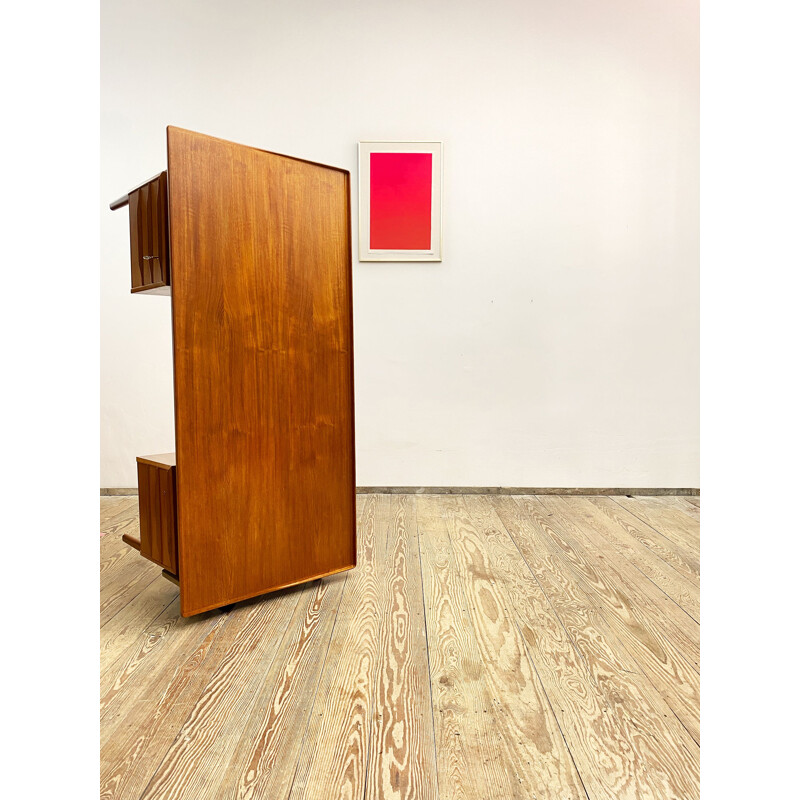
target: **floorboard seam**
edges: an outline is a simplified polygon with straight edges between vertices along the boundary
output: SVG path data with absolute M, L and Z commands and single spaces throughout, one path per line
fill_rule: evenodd
M 699 583 L 695 583 L 694 579 L 685 575 L 675 568 L 675 566 L 666 559 L 658 552 L 627 531 L 631 537 L 635 539 L 655 557 L 661 561 L 671 570 L 693 585 L 699 590 Z M 653 527 L 648 525 L 650 529 L 657 533 L 668 541 L 675 545 L 676 553 L 682 556 L 684 555 L 694 559 L 694 554 L 688 552 L 686 548 L 681 544 L 675 542 Z M 604 514 L 609 521 L 624 529 L 624 526 L 615 518 L 606 514 L 601 507 L 600 512 Z M 633 514 L 622 506 L 617 503 L 622 512 L 626 511 L 639 521 L 639 517 Z M 632 561 L 631 565 L 636 566 Z
M 169 601 L 143 626 L 142 631 L 146 632 L 153 624 L 178 598 L 177 595 Z M 124 651 L 103 671 L 101 672 L 101 676 L 111 671 L 126 655 L 130 647 L 126 647 Z M 147 588 L 153 584 L 148 584 Z M 135 644 L 138 639 L 131 644 Z M 141 595 L 141 591 L 137 597 Z
M 583 654 L 566 627 L 551 601 L 548 594 L 531 568 L 525 556 L 520 549 L 518 544 L 513 536 L 503 523 L 503 527 L 535 581 L 542 592 L 549 606 L 558 622 L 584 666 L 587 675 L 592 684 L 598 687 L 594 678 Z M 523 509 L 519 509 L 521 515 Z M 502 520 L 498 517 L 502 525 Z
M 440 793 L 438 769 L 438 757 L 436 733 L 436 721 L 433 703 L 433 682 L 431 673 L 430 658 L 430 649 L 428 635 L 427 606 L 425 592 L 425 585 L 422 567 L 419 539 L 419 526 L 418 522 L 416 500 L 413 501 L 419 571 L 420 571 L 420 583 L 422 596 L 424 627 L 426 650 L 426 660 L 428 668 L 429 697 L 430 703 L 432 732 L 433 736 L 434 754 L 434 762 L 436 766 L 436 798 L 440 798 Z
M 667 697 L 664 696 L 649 675 L 636 658 L 627 647 L 625 643 L 619 635 L 615 633 L 618 642 L 622 650 L 626 653 L 633 663 L 637 665 L 640 674 L 651 686 L 655 692 L 662 696 L 667 707 L 692 741 L 699 746 L 699 743 L 691 733 L 674 710 Z M 613 626 L 611 626 L 601 606 L 594 602 L 593 603 L 590 598 L 589 602 L 596 607 L 596 612 L 603 620 L 608 628 L 613 631 Z M 565 562 L 565 565 L 571 573 L 575 571 L 569 564 Z M 684 656 L 682 656 L 687 663 L 692 666 Z M 570 539 L 570 537 L 565 535 L 565 538 Z
M 384 755 L 382 732 L 391 730 L 379 718 L 395 701 L 395 689 L 401 697 L 411 689 L 411 683 L 392 684 L 392 694 L 384 696 L 384 676 L 391 682 L 391 669 L 385 674 L 393 649 L 384 658 L 384 636 L 392 647 L 395 622 L 392 588 L 395 569 L 392 553 L 409 557 L 413 541 L 410 529 L 403 547 L 398 550 L 403 509 L 413 512 L 423 618 L 423 639 L 412 639 L 425 649 L 430 708 L 412 702 L 420 723 L 420 760 L 433 763 L 425 770 L 398 765 L 413 796 L 445 800 L 460 789 L 465 798 L 516 796 L 516 783 L 536 779 L 536 763 L 525 748 L 517 748 L 515 729 L 500 713 L 517 713 L 520 700 L 506 673 L 495 687 L 493 648 L 483 658 L 481 647 L 497 645 L 486 628 L 477 633 L 483 602 L 473 606 L 465 586 L 482 555 L 507 624 L 502 641 L 522 640 L 514 649 L 528 704 L 543 693 L 548 708 L 536 700 L 541 722 L 549 731 L 548 752 L 558 754 L 557 765 L 543 789 L 545 797 L 570 797 L 594 800 L 609 793 L 617 774 L 590 759 L 596 748 L 585 736 L 600 709 L 595 702 L 584 708 L 561 682 L 562 671 L 551 672 L 551 658 L 577 659 L 565 672 L 618 719 L 621 726 L 601 729 L 607 753 L 630 754 L 624 743 L 626 735 L 645 735 L 651 744 L 640 752 L 635 786 L 661 797 L 661 787 L 673 786 L 668 795 L 694 798 L 699 752 L 699 658 L 685 657 L 683 647 L 695 654 L 698 648 L 699 534 L 699 496 L 653 500 L 647 495 L 629 495 L 631 503 L 598 489 L 616 503 L 613 507 L 599 499 L 584 503 L 569 499 L 583 491 L 560 490 L 506 497 L 512 490 L 481 491 L 471 500 L 469 487 L 450 487 L 435 494 L 429 490 L 398 494 L 399 487 L 375 487 L 357 498 L 364 506 L 358 516 L 357 547 L 362 539 L 362 519 L 373 498 L 376 585 L 378 592 L 374 670 L 358 674 L 373 681 L 366 702 L 364 748 L 354 755 L 356 765 L 363 757 L 363 772 L 344 775 L 348 784 L 355 777 L 353 800 L 372 800 L 388 779 L 389 756 Z M 216 728 L 219 713 L 235 695 L 248 728 L 231 721 L 221 729 L 229 740 L 216 751 L 214 781 L 220 798 L 235 799 L 244 769 L 241 756 L 250 740 L 245 730 L 262 722 L 265 699 L 286 674 L 280 641 L 299 630 L 293 623 L 307 594 L 300 585 L 286 627 L 277 631 L 279 643 L 264 669 L 264 649 L 261 645 L 248 671 L 237 670 L 225 688 L 224 703 L 208 709 L 198 708 L 207 691 L 216 696 L 215 682 L 233 644 L 250 641 L 253 623 L 276 625 L 275 613 L 251 601 L 241 601 L 218 611 L 220 619 L 208 618 L 205 628 L 214 638 L 209 642 L 192 627 L 182 632 L 183 645 L 170 647 L 166 663 L 160 654 L 151 666 L 155 685 L 138 664 L 132 679 L 142 682 L 128 698 L 144 705 L 129 719 L 109 719 L 106 735 L 118 736 L 117 725 L 127 725 L 124 744 L 111 746 L 102 762 L 108 790 L 132 800 L 179 795 L 186 771 L 174 767 L 194 763 L 182 737 Z M 122 504 L 101 525 L 100 585 L 105 596 L 103 614 L 114 611 L 100 626 L 111 661 L 102 671 L 103 681 L 115 680 L 139 639 L 127 641 L 151 630 L 163 615 L 174 621 L 176 596 L 158 583 L 160 569 L 148 580 L 148 562 L 139 570 L 131 568 L 133 552 L 121 543 L 121 535 L 138 527 L 137 498 L 105 498 Z M 347 585 L 356 575 L 344 573 L 327 643 L 316 638 L 311 656 L 319 674 L 290 718 L 294 721 L 280 735 L 289 735 L 297 754 L 294 765 L 282 759 L 280 786 L 274 800 L 298 796 L 322 800 L 335 789 L 323 775 L 310 782 L 323 729 L 342 712 L 317 720 L 316 697 L 326 707 L 326 682 L 339 663 L 338 647 L 329 652 L 338 631 L 348 630 L 347 619 L 339 620 Z M 478 740 L 466 751 L 464 739 L 450 739 L 452 721 L 442 722 L 438 715 L 448 712 L 449 693 L 437 694 L 442 642 L 437 639 L 439 620 L 439 551 L 448 545 L 450 599 L 459 597 L 457 644 L 462 658 L 468 653 L 469 687 L 466 696 L 479 714 L 482 702 L 489 705 L 480 718 L 461 720 Z M 637 687 L 616 710 L 611 707 L 615 696 L 606 685 L 606 670 L 614 669 L 613 690 Z M 582 640 L 582 623 L 596 629 L 605 643 L 599 657 L 593 639 Z M 130 762 L 131 745 L 144 731 L 147 745 Z M 165 724 L 152 721 L 152 709 L 171 709 Z M 253 697 L 248 703 L 239 682 L 244 675 Z M 409 592 L 414 568 L 409 563 L 404 592 Z M 197 796 L 205 797 L 211 785 L 197 784 Z M 195 677 L 186 684 L 181 673 L 190 666 Z M 570 773 L 561 746 L 566 748 L 575 773 Z M 422 563 L 422 531 L 425 530 L 426 562 Z M 418 653 L 413 659 L 415 675 L 422 668 Z M 458 518 L 463 512 L 468 522 L 463 532 Z M 692 622 L 676 613 L 669 603 L 676 605 Z M 483 548 L 471 532 L 476 524 Z M 547 645 L 539 642 L 542 630 L 547 631 Z M 385 540 L 382 556 L 378 555 L 380 537 Z M 553 704 L 542 676 L 557 700 Z M 427 550 L 430 534 L 436 553 Z M 431 731 L 422 722 L 428 712 Z M 460 668 L 445 661 L 445 670 Z M 269 676 L 275 666 L 278 683 Z M 560 746 L 552 720 L 563 740 Z M 311 774 L 305 753 L 312 757 Z M 476 557 L 470 542 L 480 549 Z M 530 761 L 517 760 L 528 753 Z M 542 591 L 544 606 L 537 598 Z
M 375 711 L 377 696 L 378 670 L 381 659 L 381 642 L 384 625 L 384 614 L 380 613 L 377 634 L 376 656 L 373 674 L 372 689 L 370 701 L 370 712 L 367 721 L 369 728 L 369 733 L 367 737 L 367 749 L 365 763 L 364 782 L 362 800 L 366 800 L 369 781 L 370 759 L 372 747 L 372 724 Z M 386 579 L 388 574 L 386 570 L 386 558 L 388 546 L 389 528 L 391 522 L 387 521 L 386 526 L 383 560 L 380 565 L 375 560 L 376 574 L 380 568 L 379 579 Z M 378 514 L 379 507 L 376 501 L 374 510 L 376 521 L 379 519 Z M 374 523 L 375 534 L 376 538 L 378 533 L 376 523 Z M 376 586 L 381 587 L 381 580 L 376 580 Z M 378 598 L 383 599 L 382 592 Z M 389 504 L 389 513 L 392 508 Z
M 186 723 L 191 716 L 193 712 L 197 707 L 196 701 L 183 721 L 178 729 L 175 737 L 170 745 L 166 750 L 163 757 L 153 773 L 139 800 L 145 796 L 154 778 L 158 773 L 161 766 L 165 761 L 177 740 L 181 735 Z M 238 604 L 234 604 L 233 608 L 225 612 L 226 618 L 214 643 L 208 654 L 209 657 L 218 644 L 224 628 L 229 624 L 232 616 L 232 612 Z M 224 662 L 224 656 L 216 670 L 211 674 L 199 693 L 198 699 L 202 697 L 206 689 L 213 680 Z M 276 657 L 278 648 L 277 648 L 264 673 L 266 677 Z M 299 590 L 296 605 L 289 618 L 293 618 L 303 592 Z M 253 695 L 258 697 L 258 690 Z M 246 603 L 246 600 L 239 603 Z
M 560 721 L 554 711 L 553 706 L 543 682 L 540 676 L 527 642 L 523 635 L 515 616 L 513 613 L 510 617 L 522 641 L 528 661 L 533 669 L 542 691 L 546 699 L 552 715 L 574 767 L 582 787 L 587 799 L 590 800 L 589 794 L 573 754 L 564 734 Z
M 690 612 L 686 609 L 662 587 L 658 584 L 637 566 L 631 559 L 615 550 L 621 559 L 623 558 L 661 593 L 674 604 L 684 613 L 697 624 L 699 625 L 699 620 L 695 619 Z M 669 566 L 668 562 L 663 562 Z M 676 574 L 680 575 L 681 574 L 676 571 Z
M 110 622 L 125 608 L 143 592 L 153 584 L 157 580 L 161 577 L 159 573 L 154 576 L 153 580 L 146 584 L 132 597 L 125 603 L 111 616 L 107 620 L 101 624 L 100 628 L 101 632 L 106 625 Z
M 454 523 L 454 517 L 452 512 L 446 510 L 441 516 L 445 523 L 444 530 L 446 534 L 453 567 L 453 581 L 462 580 L 463 576 L 460 570 L 451 532 L 451 525 L 447 522 Z M 486 663 L 480 651 L 480 647 L 477 643 L 478 637 L 474 614 L 475 610 L 470 601 L 466 588 L 463 588 L 463 599 L 465 606 L 461 611 L 466 614 L 466 619 L 472 638 L 476 643 L 476 654 L 482 667 L 484 667 Z M 492 693 L 484 675 L 484 669 L 482 668 L 478 678 L 482 689 L 484 698 L 489 700 L 488 705 L 492 710 L 490 715 L 491 727 L 497 732 L 497 725 L 494 708 L 492 704 Z
M 613 496 L 609 496 L 611 500 L 621 507 L 620 508 L 626 511 L 654 531 L 670 541 L 678 547 L 682 547 L 681 543 L 673 539 L 673 538 L 657 528 L 651 523 L 626 507 L 619 503 Z
M 548 693 L 539 673 L 532 655 L 527 641 L 518 623 L 515 613 L 509 612 L 509 618 L 516 629 L 522 643 L 528 661 L 535 674 L 552 715 L 563 741 L 572 762 L 575 770 L 587 799 L 589 800 L 589 794 L 568 742 L 564 734 L 560 721 L 554 711 L 553 706 Z M 509 608 L 515 607 L 502 585 L 502 580 L 495 576 L 497 581 L 501 582 L 500 590 L 504 599 L 508 604 Z M 507 534 L 511 538 L 502 522 L 498 516 L 498 520 Z M 534 579 L 541 590 L 541 588 L 538 581 L 534 575 Z M 471 516 L 468 509 L 465 510 L 468 516 Z M 487 557 L 490 557 L 491 553 L 487 552 Z M 481 535 L 485 537 L 481 528 Z M 557 617 L 560 623 L 560 618 Z M 582 655 L 580 660 L 583 660 Z M 511 541 L 514 541 L 512 537 Z M 571 637 L 569 637 L 571 642 Z
M 658 619 L 652 614 L 646 614 L 652 623 L 670 642 L 675 649 L 692 669 L 695 672 L 699 675 L 699 669 L 690 658 L 686 656 L 679 645 L 673 641 L 668 632 L 660 623 Z M 650 583 L 666 598 L 673 603 L 694 622 L 699 626 L 699 621 L 694 619 L 691 614 L 687 611 L 670 595 L 643 572 L 632 562 L 624 556 L 620 555 Z M 561 530 L 566 539 L 570 540 L 573 538 Z M 642 605 L 642 609 L 646 611 L 647 606 Z M 611 583 L 617 584 L 616 580 Z M 542 507 L 546 509 L 542 503 Z
M 154 778 L 180 736 L 188 720 L 197 706 L 197 702 L 188 710 L 187 715 L 176 729 L 176 734 L 171 743 L 165 749 L 164 754 L 151 774 L 147 783 L 138 798 L 140 800 L 145 796 Z M 220 637 L 224 628 L 230 620 L 231 616 L 231 611 L 225 611 L 226 617 L 220 630 Z M 200 697 L 208 686 L 208 682 L 203 685 L 199 695 Z M 212 651 L 218 645 L 216 640 L 209 651 L 208 656 L 210 656 Z
M 323 658 L 314 692 L 309 702 L 307 719 L 302 738 L 301 744 L 298 750 L 298 756 L 291 782 L 288 787 L 287 798 L 291 796 L 299 767 L 303 755 L 305 743 L 312 716 L 314 712 L 315 701 L 322 678 L 325 672 L 330 646 L 338 620 L 339 609 L 346 590 L 346 585 L 351 573 L 345 573 L 344 582 L 340 594 L 335 613 L 334 621 L 331 627 L 331 631 L 324 658 Z

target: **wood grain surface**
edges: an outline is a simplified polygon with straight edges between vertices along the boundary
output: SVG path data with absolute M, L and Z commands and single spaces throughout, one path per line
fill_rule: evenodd
M 118 515 L 124 515 L 123 519 L 133 519 L 127 512 L 137 503 L 138 499 L 136 496 L 119 496 L 117 497 L 109 497 L 102 505 L 100 521 L 101 523 L 100 528 L 101 536 L 108 532 L 107 524 Z
M 175 490 L 176 470 L 173 453 L 161 463 L 155 460 L 157 456 L 137 457 L 137 467 L 139 490 L 140 532 L 139 550 L 142 555 L 173 574 L 179 574 Z
M 584 506 L 585 501 L 572 498 L 549 498 L 542 503 L 548 509 L 562 502 L 561 515 L 572 536 L 571 542 L 589 552 L 599 553 L 597 559 L 603 568 L 602 576 L 620 601 L 627 600 L 635 611 L 640 613 L 640 620 L 648 619 L 649 623 L 640 621 L 641 627 L 662 629 L 688 658 L 695 669 L 699 669 L 700 634 L 697 619 L 673 598 L 692 598 L 699 608 L 699 589 L 677 575 L 671 575 L 667 588 L 662 588 L 653 580 L 641 581 L 640 576 L 642 572 L 631 559 L 622 558 L 614 546 L 602 533 L 609 525 L 609 521 L 603 514 L 599 514 L 591 504 Z M 691 616 L 692 622 L 687 624 L 686 615 Z
M 594 654 L 579 650 L 561 623 L 540 583 L 528 565 L 491 503 L 479 497 L 466 499 L 464 510 L 472 519 L 482 540 L 493 578 L 504 593 L 506 605 L 518 626 L 532 661 L 587 791 L 592 796 L 609 800 L 627 798 L 632 800 L 651 796 L 652 775 L 648 775 L 648 764 L 642 752 L 634 752 L 635 740 L 630 738 L 632 725 L 613 711 L 614 704 L 607 680 L 598 680 L 586 660 Z M 631 749 L 620 751 L 619 742 L 629 742 Z
M 170 127 L 167 131 L 174 362 L 178 527 L 182 614 L 189 615 L 353 567 L 356 558 L 351 261 L 349 172 Z
M 700 501 L 699 497 L 686 497 L 682 500 L 685 500 L 685 504 L 681 504 L 681 508 L 699 521 L 700 515 Z M 688 510 L 691 505 L 691 512 Z
M 654 529 L 662 532 L 666 530 L 665 536 L 695 555 L 699 557 L 699 521 L 671 504 L 659 502 L 660 499 L 640 496 L 630 498 L 623 496 L 613 500 Z
M 590 504 L 602 512 L 614 525 L 600 525 L 602 529 L 610 532 L 609 541 L 615 542 L 625 555 L 662 588 L 668 584 L 668 579 L 658 576 L 661 571 L 671 574 L 673 569 L 698 588 L 700 581 L 699 558 L 648 525 L 609 498 L 587 498 Z M 666 568 L 662 562 L 666 563 L 671 569 Z
M 383 607 L 378 609 L 382 624 L 376 668 L 375 692 L 367 770 L 368 777 L 365 798 L 399 797 L 432 800 L 437 797 L 434 739 L 421 574 L 417 540 L 417 528 L 414 499 L 406 496 L 391 496 L 385 556 Z
M 244 727 L 231 763 L 247 764 L 239 779 L 235 797 L 245 800 L 264 797 L 286 797 L 291 788 L 309 717 L 309 699 L 315 694 L 347 576 L 339 575 L 317 582 L 306 603 L 298 606 L 298 613 L 303 617 L 287 628 L 269 672 L 266 676 L 249 718 Z M 225 789 L 223 776 L 220 792 Z
M 562 799 L 583 797 L 585 793 L 574 762 L 515 620 L 507 611 L 507 602 L 502 589 L 492 574 L 490 557 L 485 541 L 466 512 L 460 508 L 445 514 L 456 562 L 463 577 L 467 601 L 472 614 L 478 647 L 484 665 L 492 665 L 485 673 L 490 695 L 503 710 L 496 718 L 501 728 L 500 742 L 504 749 L 509 769 L 519 785 L 517 796 Z
M 170 283 L 170 258 L 167 193 L 167 173 L 163 172 L 151 180 L 132 190 L 128 196 L 131 258 L 131 292 L 136 293 L 165 293 Z M 113 203 L 112 210 L 122 206 Z
M 366 782 L 371 726 L 373 716 L 382 614 L 386 604 L 387 584 L 385 579 L 389 497 L 376 495 L 358 500 L 359 526 L 357 567 L 346 575 L 346 583 L 334 627 L 321 680 L 311 708 L 309 723 L 291 791 L 291 798 L 363 798 Z
M 495 700 L 485 676 L 486 668 L 479 646 L 472 615 L 443 512 L 446 507 L 456 507 L 450 499 L 424 496 L 417 498 L 417 523 L 425 599 L 431 691 L 436 738 L 437 778 L 441 797 L 465 800 L 501 800 L 521 795 L 521 788 L 510 763 L 506 748 L 497 746 L 503 735 L 502 708 Z
M 572 575 L 587 595 L 597 611 L 603 613 L 611 628 L 636 660 L 644 674 L 659 688 L 672 710 L 695 740 L 699 743 L 699 664 L 682 653 L 665 628 L 680 631 L 682 639 L 692 635 L 698 624 L 685 613 L 682 621 L 684 626 L 668 624 L 668 620 L 660 616 L 660 608 L 651 606 L 645 595 L 652 595 L 650 582 L 635 570 L 624 582 L 620 581 L 620 566 L 611 564 L 607 557 L 608 551 L 601 548 L 583 518 L 575 516 L 570 507 L 560 501 L 568 498 L 537 497 L 519 499 L 524 509 L 534 520 L 542 513 L 551 520 L 546 529 L 549 538 L 572 569 Z M 670 607 L 662 603 L 661 608 Z
M 176 589 L 155 567 L 120 542 L 120 532 L 108 532 L 101 540 L 101 795 L 104 800 L 202 800 L 416 798 L 452 800 L 528 800 L 534 798 L 609 800 L 696 800 L 699 796 L 699 703 L 697 673 L 692 658 L 698 623 L 666 593 L 676 583 L 656 583 L 655 559 L 672 569 L 668 541 L 690 559 L 690 550 L 676 541 L 691 530 L 684 521 L 679 536 L 663 522 L 678 513 L 694 524 L 696 520 L 679 505 L 605 508 L 607 498 L 369 494 L 357 500 L 358 564 L 356 569 L 183 619 Z M 138 534 L 137 507 L 101 498 L 102 524 Z M 698 589 L 688 576 L 675 568 L 668 575 Z
M 600 761 L 616 771 L 612 758 L 632 759 L 646 766 L 646 786 L 638 784 L 643 796 L 693 798 L 699 796 L 699 747 L 664 698 L 659 688 L 647 676 L 614 623 L 609 621 L 605 605 L 597 600 L 591 586 L 575 568 L 574 557 L 567 554 L 562 546 L 568 543 L 555 532 L 562 521 L 556 514 L 550 515 L 533 505 L 527 507 L 522 497 L 492 504 L 505 527 L 512 536 L 529 569 L 538 581 L 606 702 L 607 713 L 613 713 L 626 732 Z M 633 773 L 643 774 L 637 767 L 632 766 Z

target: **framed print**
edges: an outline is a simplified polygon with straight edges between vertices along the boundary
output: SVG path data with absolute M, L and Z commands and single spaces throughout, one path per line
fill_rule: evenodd
M 390 142 L 384 141 L 360 141 L 359 146 L 359 261 L 442 261 L 442 143 L 427 141 Z

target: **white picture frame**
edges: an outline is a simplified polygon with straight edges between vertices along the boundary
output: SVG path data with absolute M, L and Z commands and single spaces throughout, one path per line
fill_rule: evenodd
M 423 261 L 436 262 L 442 261 L 442 207 L 443 143 L 439 141 L 400 141 L 367 140 L 358 142 L 359 229 L 359 261 L 367 261 L 419 262 Z M 421 249 L 397 247 L 391 248 L 371 248 L 371 193 L 372 179 L 370 167 L 372 153 L 431 153 L 430 248 Z

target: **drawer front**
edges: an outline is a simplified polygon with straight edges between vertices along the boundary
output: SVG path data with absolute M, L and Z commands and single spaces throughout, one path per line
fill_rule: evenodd
M 156 563 L 174 575 L 178 575 L 177 529 L 176 518 L 175 487 L 175 467 L 163 468 L 139 462 L 137 466 L 138 476 L 140 518 L 141 554 Z
M 129 193 L 129 207 L 131 258 L 131 292 L 144 292 L 148 291 L 166 293 L 170 284 L 169 241 L 167 182 L 167 172 L 162 172 L 158 177 Z

